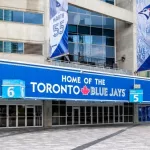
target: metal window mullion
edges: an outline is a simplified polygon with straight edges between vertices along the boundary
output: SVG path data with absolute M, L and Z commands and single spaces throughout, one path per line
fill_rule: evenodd
M 102 124 L 104 124 L 104 106 L 102 106 Z
M 68 117 L 67 112 L 67 105 L 65 105 L 66 109 L 66 126 L 67 124 L 67 115 Z
M 113 125 L 115 122 L 115 104 L 113 107 Z
M 110 108 L 108 105 L 108 113 L 107 111 L 108 115 L 108 125 L 110 122 L 109 118 L 110 112 L 109 114 L 110 110 L 109 112 Z
M 87 124 L 87 118 L 86 109 L 86 105 L 85 107 L 85 124 Z
M 98 105 L 97 107 L 97 125 L 99 120 L 98 117 Z
M 71 106 L 72 108 L 72 126 L 74 123 L 74 110 L 73 106 Z
M 9 105 L 6 105 L 6 127 L 9 127 Z
M 18 105 L 16 105 L 16 127 L 18 127 Z
M 93 124 L 93 106 L 91 106 L 91 124 Z
M 25 105 L 25 127 L 27 127 L 27 105 Z
M 79 126 L 80 124 L 80 107 L 79 105 L 78 112 L 79 113 L 78 117 L 79 121 L 78 119 Z
M 36 121 L 35 123 L 36 118 L 35 113 L 35 104 L 33 107 L 33 126 L 36 126 Z

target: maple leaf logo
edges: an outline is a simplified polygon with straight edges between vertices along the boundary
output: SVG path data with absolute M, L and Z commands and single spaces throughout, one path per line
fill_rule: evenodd
M 84 95 L 88 95 L 90 93 L 90 89 L 88 89 L 86 85 L 81 89 L 82 94 Z

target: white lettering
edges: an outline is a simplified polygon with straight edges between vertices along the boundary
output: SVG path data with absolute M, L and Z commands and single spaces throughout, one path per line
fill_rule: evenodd
M 37 85 L 37 89 L 40 93 L 44 93 L 46 91 L 46 87 L 44 83 L 40 83 Z
M 52 93 L 52 85 L 48 83 L 46 85 L 46 93 L 50 93 L 48 92 Z
M 75 83 L 81 83 L 81 78 L 80 77 L 76 77 L 66 76 L 62 75 L 62 82 Z
M 30 82 L 30 83 L 32 86 L 32 92 L 35 92 L 35 85 L 37 85 L 37 82 Z
M 54 84 L 53 87 L 53 92 L 56 94 L 60 93 L 60 86 L 58 84 Z
M 78 95 L 80 92 L 80 88 L 77 86 L 76 85 L 73 89 L 73 93 L 76 95 Z

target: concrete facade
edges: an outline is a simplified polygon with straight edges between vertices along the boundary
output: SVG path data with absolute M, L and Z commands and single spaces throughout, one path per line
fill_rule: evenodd
M 125 9 L 132 11 L 133 19 L 134 17 L 133 24 L 129 24 L 129 23 L 118 20 L 116 22 L 116 56 L 117 60 L 120 60 L 122 56 L 125 56 L 126 60 L 124 62 L 118 61 L 117 63 L 119 66 L 119 68 L 123 68 L 129 70 L 130 70 L 134 73 L 135 72 L 137 68 L 136 63 L 136 22 L 134 14 L 135 12 L 135 6 L 136 8 L 135 1 L 133 0 L 134 1 L 129 0 L 123 1 L 125 0 L 116 0 L 116 5 Z
M 49 50 L 49 0 L 20 0 L 22 1 L 16 0 L 0 0 L 0 8 L 6 9 L 26 11 L 37 12 L 43 13 L 44 15 L 43 20 L 44 18 L 44 24 L 40 26 L 41 25 L 32 25 L 19 23 L 7 22 L 0 22 L 0 30 L 1 34 L 0 36 L 0 40 L 15 41 L 21 42 L 38 43 L 43 44 L 43 56 L 28 55 L 12 54 L 0 54 L 0 59 L 6 59 L 31 62 L 33 63 L 50 64 L 46 60 L 48 56 Z M 116 60 L 118 60 L 125 55 L 127 59 L 123 63 L 119 61 L 117 62 L 120 68 L 130 70 L 133 72 L 136 70 L 136 62 L 135 64 L 136 59 L 135 55 L 136 45 L 135 41 L 136 37 L 135 18 L 134 14 L 135 0 L 131 1 L 132 0 L 116 0 L 116 6 L 111 5 L 101 1 L 94 0 L 90 1 L 86 0 L 69 0 L 70 4 L 80 7 L 106 15 L 113 18 L 117 19 L 116 31 Z

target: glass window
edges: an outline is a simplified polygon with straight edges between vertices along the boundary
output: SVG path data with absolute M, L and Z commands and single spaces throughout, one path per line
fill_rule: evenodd
M 23 12 L 18 11 L 4 10 L 4 20 L 7 21 L 19 22 L 23 22 Z
M 89 35 L 90 33 L 90 27 L 82 26 L 78 26 L 78 33 L 81 34 L 85 34 Z
M 0 127 L 6 127 L 7 123 L 7 109 L 6 105 L 0 105 Z
M 111 67 L 112 67 L 115 61 L 115 59 L 113 58 L 106 58 L 106 64 Z
M 4 42 L 4 52 L 13 53 L 23 53 L 23 43 L 9 42 Z
M 78 44 L 74 43 L 68 43 L 69 51 L 70 54 L 72 55 L 76 54 L 77 55 L 79 51 Z
M 35 44 L 29 43 L 25 43 L 24 46 L 24 54 L 31 54 L 42 55 L 42 44 Z
M 107 45 L 106 50 L 106 57 L 109 58 L 114 58 L 114 47 L 108 47 Z
M 68 32 L 73 33 L 77 33 L 77 26 L 75 25 L 69 25 L 68 30 Z
M 78 13 L 87 14 L 89 14 L 90 16 L 91 12 L 85 9 L 79 8 L 78 6 L 77 10 L 78 8 Z
M 69 13 L 68 16 L 68 24 L 71 24 L 78 25 L 80 21 L 80 15 L 75 13 Z
M 70 5 L 68 5 L 68 11 L 71 12 L 77 12 L 77 7 Z
M 88 15 L 86 15 L 80 14 L 80 18 L 79 23 L 81 25 L 87 25 L 87 26 L 91 25 L 91 17 Z
M 98 58 L 103 60 L 106 54 L 105 55 L 106 51 L 105 48 L 102 46 L 96 45 L 92 45 L 91 48 L 91 56 L 95 58 Z
M 3 41 L 0 41 L 0 52 L 3 52 Z
M 79 35 L 77 35 L 69 33 L 68 38 L 68 42 L 78 43 L 79 41 Z
M 91 27 L 91 35 L 97 35 L 102 36 L 102 28 L 97 28 Z
M 102 14 L 95 12 L 91 12 L 91 15 L 102 16 Z
M 110 46 L 114 46 L 114 38 L 106 38 L 106 45 Z
M 90 56 L 90 50 L 91 52 L 90 48 L 90 45 L 88 44 L 79 44 L 79 48 L 80 56 Z
M 24 23 L 38 24 L 41 24 L 39 25 L 43 24 L 43 15 L 38 13 L 25 12 L 24 15 Z
M 103 35 L 106 36 L 110 37 L 114 37 L 114 30 L 108 29 L 103 29 Z
M 114 0 L 101 0 L 107 3 L 115 5 L 114 4 Z
M 0 9 L 0 20 L 3 20 L 3 11 L 4 10 Z
M 100 36 L 91 36 L 92 45 L 93 44 L 100 45 L 104 45 L 105 44 L 104 41 L 104 37 Z
M 60 106 L 60 116 L 66 116 L 66 106 Z
M 82 43 L 91 44 L 91 36 L 87 35 L 79 35 L 79 43 Z
M 114 19 L 112 18 L 103 17 L 103 27 L 105 28 L 114 29 Z
M 102 27 L 102 17 L 95 16 L 91 16 L 91 26 L 100 27 Z

